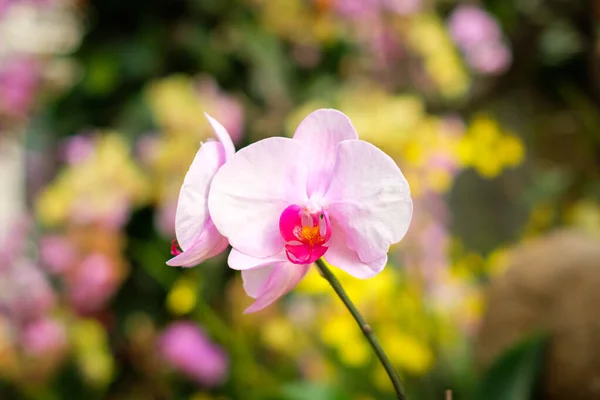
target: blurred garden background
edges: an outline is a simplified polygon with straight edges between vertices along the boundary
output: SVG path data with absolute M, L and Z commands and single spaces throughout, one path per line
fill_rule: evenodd
M 179 187 L 200 143 L 214 136 L 203 113 L 208 112 L 229 130 L 238 149 L 267 136 L 292 135 L 300 120 L 317 108 L 333 107 L 349 115 L 361 138 L 378 145 L 395 159 L 411 185 L 415 214 L 406 238 L 390 252 L 389 265 L 377 277 L 363 281 L 334 270 L 373 328 L 405 382 L 409 399 L 444 399 L 450 389 L 454 399 L 600 399 L 600 323 L 595 310 L 600 299 L 600 81 L 600 1 L 575 0 L 0 0 L 0 399 L 374 400 L 395 398 L 392 387 L 356 325 L 326 282 L 313 270 L 290 295 L 258 314 L 241 314 L 252 301 L 243 291 L 239 272 L 228 269 L 225 253 L 194 268 L 168 268 Z

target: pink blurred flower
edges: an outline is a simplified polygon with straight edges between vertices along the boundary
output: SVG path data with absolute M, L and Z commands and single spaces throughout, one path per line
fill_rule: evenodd
M 495 19 L 485 11 L 477 6 L 473 5 L 462 4 L 457 7 L 450 16 L 449 23 L 449 27 L 450 33 L 453 39 L 462 49 L 466 50 L 469 48 L 475 47 L 485 43 L 494 42 L 501 40 L 501 31 Z
M 204 331 L 191 322 L 174 322 L 166 328 L 159 340 L 159 351 L 162 357 L 173 367 L 194 380 L 203 386 L 210 387 L 218 386 L 225 382 L 228 372 L 228 357 L 222 348 L 210 341 Z
M 474 5 L 460 5 L 454 11 L 450 17 L 448 24 L 451 36 L 464 53 L 467 63 L 476 71 L 483 74 L 498 74 L 505 71 L 510 64 L 512 59 L 510 50 L 503 40 L 501 30 L 495 18 L 482 9 Z
M 7 223 L 5 229 L 0 230 L 1 235 L 0 240 L 0 270 L 8 268 L 12 265 L 11 262 L 22 257 L 24 252 L 28 234 L 31 228 L 31 222 L 30 217 L 26 215 L 16 216 L 15 215 L 12 221 Z
M 207 201 L 212 180 L 217 172 L 235 153 L 235 149 L 228 132 L 218 121 L 206 114 L 219 141 L 210 141 L 203 144 L 197 153 L 184 180 L 179 196 L 176 214 L 175 228 L 177 240 L 183 251 L 166 263 L 171 266 L 183 266 L 188 267 L 196 265 L 209 258 L 216 256 L 225 250 L 228 244 L 227 240 L 217 230 L 209 214 Z
M 334 8 L 340 15 L 349 19 L 367 19 L 373 17 L 380 11 L 382 4 L 382 0 L 337 0 L 334 4 Z
M 96 149 L 96 145 L 94 137 L 91 135 L 79 134 L 66 139 L 63 146 L 63 156 L 66 162 L 72 165 L 79 164 L 85 161 L 93 154 Z
M 132 206 L 130 199 L 127 194 L 122 194 L 117 202 L 115 200 L 112 208 L 100 211 L 90 206 L 89 200 L 82 196 L 73 202 L 70 212 L 70 219 L 74 224 L 82 226 L 99 222 L 105 227 L 111 229 L 119 229 L 128 221 Z
M 512 59 L 511 53 L 507 46 L 500 42 L 493 42 L 471 49 L 466 55 L 468 64 L 476 71 L 483 74 L 499 74 L 507 70 L 511 63 Z
M 32 107 L 35 99 L 35 92 L 39 84 L 40 78 L 40 71 L 39 66 L 35 60 L 25 57 L 16 57 L 10 59 L 0 66 L 0 113 L 4 113 L 13 118 L 23 118 L 28 114 Z
M 96 253 L 88 256 L 78 265 L 69 277 L 68 284 L 68 289 L 69 299 L 75 308 L 81 312 L 93 312 L 99 310 L 107 302 L 117 289 L 118 277 L 117 267 L 109 258 L 102 254 Z
M 0 271 L 0 305 L 5 309 L 16 319 L 20 321 L 28 321 L 39 317 L 51 309 L 55 303 L 55 294 L 45 274 L 37 267 L 27 260 L 18 260 L 8 266 L 4 266 Z
M 447 253 L 450 237 L 445 226 L 434 221 L 431 221 L 422 231 L 419 236 L 420 248 L 421 255 L 420 262 L 421 269 L 426 285 L 432 284 L 436 281 L 438 276 L 449 267 L 449 261 Z
M 0 19 L 4 17 L 7 12 L 10 0 L 0 0 Z
M 58 235 L 52 235 L 50 236 L 46 236 L 41 239 L 39 248 L 41 261 L 46 265 L 49 271 L 56 274 L 65 272 L 76 260 L 78 255 L 76 250 L 70 240 L 65 237 Z
M 21 335 L 21 344 L 26 354 L 33 356 L 46 356 L 62 352 L 65 348 L 66 344 L 66 330 L 64 325 L 57 320 L 50 318 L 43 317 L 26 324 Z
M 386 265 L 389 246 L 400 241 L 407 232 L 412 214 L 412 202 L 408 184 L 401 171 L 391 158 L 372 144 L 359 140 L 357 133 L 347 116 L 336 110 L 323 109 L 314 112 L 303 120 L 292 139 L 279 137 L 263 139 L 239 151 L 217 173 L 213 180 L 208 200 L 209 211 L 216 227 L 229 241 L 233 248 L 229 257 L 229 267 L 241 270 L 246 292 L 257 300 L 245 312 L 253 312 L 263 309 L 294 288 L 303 277 L 312 263 L 322 256 L 329 262 L 358 278 L 367 278 L 378 274 Z
M 371 19 L 381 13 L 391 12 L 403 15 L 408 15 L 419 11 L 422 7 L 422 0 L 338 0 L 334 2 L 334 9 L 343 17 L 353 20 L 366 20 Z

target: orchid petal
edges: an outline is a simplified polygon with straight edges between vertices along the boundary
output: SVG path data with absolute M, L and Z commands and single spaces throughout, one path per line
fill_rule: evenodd
M 331 109 L 320 109 L 308 115 L 299 125 L 294 135 L 294 140 L 304 144 L 307 151 L 304 156 L 304 161 L 310 168 L 307 185 L 307 189 L 309 196 L 316 194 L 324 194 L 329 184 L 334 166 L 338 143 L 345 140 L 358 139 L 358 134 L 348 117 L 342 112 Z
M 172 266 L 191 267 L 199 264 L 204 261 L 217 255 L 224 251 L 228 245 L 228 240 L 218 232 L 212 221 L 208 221 L 200 236 L 192 246 L 167 262 L 167 265 Z
M 263 267 L 267 265 L 271 265 L 278 262 L 287 261 L 287 258 L 284 252 L 281 252 L 269 257 L 261 258 L 250 256 L 233 248 L 230 252 L 228 259 L 228 263 L 229 267 L 235 270 L 244 270 Z
M 407 232 L 412 218 L 412 202 L 408 183 L 396 163 L 386 154 L 372 144 L 359 140 L 348 140 L 340 143 L 332 180 L 324 199 L 332 219 L 337 221 L 345 233 L 348 246 L 356 251 L 361 261 L 366 262 L 376 261 L 388 252 L 390 245 L 399 242 Z
M 179 244 L 184 251 L 190 248 L 196 242 L 209 218 L 207 199 L 212 180 L 218 170 L 225 162 L 225 150 L 221 143 L 211 141 L 202 144 L 195 157 L 185 177 L 180 191 L 176 213 L 175 227 L 177 240 Z
M 311 265 L 296 265 L 289 262 L 281 262 L 273 265 L 272 269 L 267 276 L 266 271 L 260 271 L 268 267 L 250 269 L 242 271 L 242 275 L 244 282 L 244 287 L 248 289 L 247 293 L 256 298 L 256 301 L 243 312 L 246 313 L 252 313 L 262 310 L 293 289 L 307 273 Z M 255 290 L 258 286 L 262 286 L 259 290 Z
M 254 299 L 256 299 L 260 294 L 261 289 L 265 286 L 269 277 L 275 266 L 272 262 L 270 265 L 262 266 L 258 268 L 243 270 L 241 274 L 242 275 L 243 285 L 245 291 L 248 295 Z
M 206 112 L 205 115 L 212 127 L 214 132 L 218 139 L 223 145 L 225 153 L 226 160 L 231 159 L 235 152 L 235 147 L 232 140 L 230 135 L 225 127 L 215 119 L 208 114 Z
M 346 237 L 343 230 L 336 224 L 332 222 L 332 237 L 328 244 L 329 248 L 324 256 L 328 263 L 346 272 L 355 278 L 364 279 L 372 277 L 376 275 L 383 270 L 387 262 L 387 253 L 372 262 L 363 262 L 358 256 L 357 252 L 346 245 Z
M 289 138 L 268 138 L 255 143 L 241 150 L 219 170 L 212 183 L 208 201 L 210 214 L 218 230 L 230 240 L 231 246 L 244 253 L 256 257 L 269 257 L 280 251 L 284 244 L 279 229 L 279 218 L 284 209 L 291 204 L 301 204 L 307 200 L 306 189 L 307 165 L 300 157 L 303 153 L 303 146 Z

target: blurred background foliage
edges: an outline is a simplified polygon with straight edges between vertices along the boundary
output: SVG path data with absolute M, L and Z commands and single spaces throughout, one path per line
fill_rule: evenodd
M 411 399 L 441 399 L 449 388 L 456 398 L 492 398 L 477 394 L 482 382 L 492 388 L 517 388 L 500 398 L 527 398 L 534 385 L 540 339 L 514 349 L 486 378 L 474 359 L 474 345 L 486 306 L 484 289 L 507 269 L 510 250 L 557 227 L 576 227 L 598 237 L 600 233 L 600 90 L 598 23 L 600 4 L 596 1 L 534 0 L 439 1 L 431 0 L 0 0 L 0 399 L 276 399 L 393 399 L 392 387 L 346 310 L 314 270 L 286 299 L 255 315 L 241 314 L 250 301 L 242 290 L 240 275 L 227 268 L 225 254 L 189 270 L 165 266 L 174 232 L 174 214 L 180 185 L 200 142 L 213 136 L 202 112 L 208 112 L 227 127 L 238 148 L 270 135 L 291 135 L 301 119 L 316 108 L 333 107 L 349 114 L 361 137 L 381 147 L 396 160 L 410 183 L 416 208 L 412 225 L 404 241 L 392 249 L 388 267 L 374 279 L 362 281 L 336 273 L 371 325 L 404 379 Z M 506 372 L 523 365 L 522 374 Z

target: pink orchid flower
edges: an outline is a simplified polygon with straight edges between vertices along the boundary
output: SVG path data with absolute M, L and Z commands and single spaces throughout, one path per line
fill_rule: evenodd
M 170 266 L 192 267 L 223 252 L 228 244 L 227 239 L 221 235 L 214 225 L 208 210 L 207 200 L 211 183 L 216 173 L 235 154 L 235 149 L 228 131 L 216 120 L 205 113 L 219 141 L 209 141 L 202 144 L 185 177 L 179 196 L 175 220 L 175 226 L 177 242 L 183 251 L 178 251 L 174 245 L 172 251 L 176 256 L 166 263 Z
M 257 300 L 244 312 L 253 312 L 263 309 L 294 288 L 307 272 L 311 264 L 322 256 L 331 264 L 358 278 L 367 278 L 378 274 L 385 266 L 390 245 L 399 242 L 407 232 L 412 216 L 412 203 L 409 186 L 398 166 L 390 157 L 372 144 L 359 140 L 355 129 L 347 116 L 336 110 L 325 109 L 315 111 L 303 120 L 292 139 L 279 137 L 263 139 L 239 151 L 214 175 L 208 200 L 208 207 L 215 226 L 229 241 L 232 247 L 228 262 L 231 268 L 241 270 L 246 293 Z

